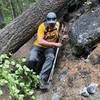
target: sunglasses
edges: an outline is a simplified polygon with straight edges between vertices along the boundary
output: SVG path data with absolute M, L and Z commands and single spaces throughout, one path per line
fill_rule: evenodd
M 56 20 L 56 18 L 47 18 L 48 21 L 52 20 Z

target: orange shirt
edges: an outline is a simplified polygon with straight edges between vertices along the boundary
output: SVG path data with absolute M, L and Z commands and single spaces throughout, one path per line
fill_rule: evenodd
M 56 38 L 56 40 L 60 37 L 58 37 L 59 33 L 59 31 L 58 31 L 60 26 L 59 22 L 56 22 L 56 24 L 54 28 L 55 29 L 57 29 L 53 31 L 57 31 L 53 33 L 55 33 L 55 34 L 53 34 L 49 32 L 45 33 L 45 29 L 46 31 L 45 27 L 46 28 L 44 23 L 40 24 L 40 25 L 37 32 L 37 36 L 36 40 L 34 40 L 33 44 L 37 46 L 46 48 L 46 47 L 39 44 L 38 41 L 38 37 L 44 37 L 44 39 L 50 42 L 50 39 L 53 40 L 53 38 Z M 56 33 L 58 33 L 57 35 Z

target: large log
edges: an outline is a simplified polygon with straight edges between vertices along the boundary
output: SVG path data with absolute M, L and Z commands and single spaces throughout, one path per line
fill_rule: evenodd
M 68 0 L 41 0 L 37 2 L 33 5 L 34 6 L 30 8 L 26 11 L 20 16 L 15 19 L 8 25 L 0 31 L 0 53 L 4 52 L 8 52 L 8 51 L 13 53 L 14 52 L 20 47 L 27 41 L 31 38 L 33 34 L 32 35 L 32 31 L 34 34 L 39 24 L 40 23 L 45 20 L 46 16 L 49 11 L 53 11 L 58 12 Z
M 15 19 L 8 25 L 0 31 L 0 53 L 5 52 L 10 52 L 14 53 L 15 52 L 25 43 L 31 38 L 33 34 L 31 33 L 35 33 L 38 26 L 41 22 L 45 20 L 46 16 L 49 11 L 53 11 L 57 13 L 57 17 L 59 14 L 59 18 L 61 17 L 64 11 L 75 4 L 79 4 L 80 0 L 52 0 L 39 0 L 33 5 L 34 6 L 30 8 L 21 15 Z M 60 14 L 58 13 L 61 12 Z

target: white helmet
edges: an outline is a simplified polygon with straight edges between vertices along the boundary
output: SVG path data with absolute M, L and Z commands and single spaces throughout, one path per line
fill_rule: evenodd
M 47 15 L 47 22 L 48 24 L 53 23 L 55 24 L 56 22 L 57 17 L 55 13 L 53 12 L 49 12 Z

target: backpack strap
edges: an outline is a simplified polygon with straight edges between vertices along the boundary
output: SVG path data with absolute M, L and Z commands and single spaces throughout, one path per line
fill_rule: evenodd
M 57 28 L 54 28 L 53 30 L 49 31 L 49 28 L 47 22 L 46 21 L 44 22 L 45 28 L 45 33 L 54 31 L 55 30 L 57 30 Z
M 44 22 L 45 28 L 45 32 L 46 34 L 49 30 L 49 28 L 47 22 L 46 21 Z

